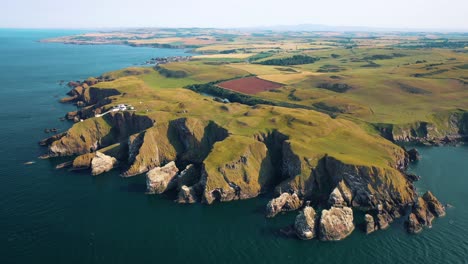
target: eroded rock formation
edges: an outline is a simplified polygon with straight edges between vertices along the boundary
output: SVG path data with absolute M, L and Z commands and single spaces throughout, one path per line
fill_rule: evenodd
M 291 194 L 287 193 L 282 193 L 280 196 L 269 201 L 266 207 L 267 217 L 273 217 L 282 212 L 291 211 L 299 209 L 302 205 L 302 201 L 301 201 L 296 193 Z
M 296 218 L 295 220 L 294 227 L 296 234 L 300 239 L 307 240 L 312 239 L 317 236 L 316 235 L 316 213 L 312 206 L 306 206 L 299 214 Z
M 148 193 L 152 193 L 159 194 L 163 193 L 176 187 L 177 185 L 177 179 L 179 170 L 173 161 L 162 167 L 157 167 L 151 170 L 147 174 L 147 189 Z
M 323 210 L 321 215 L 319 227 L 319 236 L 320 240 L 325 241 L 336 241 L 341 240 L 345 238 L 351 234 L 354 229 L 353 216 L 353 212 L 351 208 L 347 207 L 332 207 L 328 210 Z

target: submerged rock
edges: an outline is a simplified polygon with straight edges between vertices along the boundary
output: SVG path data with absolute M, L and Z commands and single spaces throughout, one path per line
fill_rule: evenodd
M 373 216 L 369 214 L 366 214 L 365 217 L 365 224 L 366 222 L 365 230 L 366 234 L 369 234 L 377 230 L 377 227 Z
M 315 233 L 316 227 L 316 214 L 315 210 L 311 207 L 310 206 L 306 206 L 299 214 L 296 218 L 294 226 L 294 229 L 296 234 L 300 239 L 307 240 L 314 238 L 316 235 L 316 231 Z
M 151 170 L 147 174 L 147 189 L 149 193 L 153 193 L 160 194 L 171 189 L 177 186 L 178 169 L 176 166 L 174 161 L 167 163 L 164 167 L 157 167 Z
M 114 167 L 117 163 L 116 159 L 110 156 L 104 154 L 100 152 L 96 152 L 94 158 L 92 158 L 91 163 L 91 171 L 93 176 L 98 175 L 102 173 L 107 172 L 114 168 Z
M 319 236 L 320 240 L 325 241 L 336 241 L 341 240 L 345 238 L 351 234 L 355 227 L 353 221 L 353 210 L 349 207 L 341 207 L 343 208 L 335 207 L 330 208 L 332 209 L 322 211 L 319 227 Z
M 267 217 L 273 217 L 277 215 L 278 213 L 286 211 L 291 211 L 299 209 L 302 205 L 302 201 L 299 198 L 296 193 L 291 194 L 287 193 L 282 193 L 279 197 L 272 199 L 267 205 L 266 209 L 267 213 Z

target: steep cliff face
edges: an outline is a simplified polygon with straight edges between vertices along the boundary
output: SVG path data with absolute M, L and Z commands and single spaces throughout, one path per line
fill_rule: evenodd
M 203 201 L 210 204 L 216 200 L 223 201 L 252 198 L 257 196 L 269 186 L 270 186 L 274 179 L 273 166 L 266 145 L 252 138 L 240 136 L 230 136 L 224 140 L 216 143 L 207 158 L 203 163 L 201 182 L 204 188 L 203 195 Z
M 339 189 L 347 204 L 351 206 L 368 210 L 376 209 L 380 205 L 384 206 L 386 210 L 392 211 L 398 209 L 401 205 L 405 205 L 414 202 L 416 194 L 412 184 L 405 175 L 396 169 L 387 167 L 367 166 L 362 166 L 350 164 L 346 164 L 341 161 L 329 156 L 326 156 L 319 160 L 316 166 L 311 168 L 309 175 L 298 174 L 280 184 L 277 190 L 298 192 L 304 199 L 309 199 L 316 203 L 322 203 L 327 200 L 328 196 L 335 188 Z M 296 166 L 300 168 L 305 166 L 305 164 L 300 167 Z
M 72 90 L 68 92 L 69 97 L 61 99 L 61 102 L 67 103 L 72 102 L 83 102 L 86 106 L 98 104 L 103 100 L 107 100 L 109 97 L 122 94 L 116 89 L 110 88 L 105 88 L 89 87 L 89 85 L 85 83 L 81 84 L 76 84 L 76 86 L 72 88 Z
M 103 117 L 97 118 L 93 118 L 85 120 L 76 124 L 61 137 L 57 140 L 51 143 L 49 147 L 48 154 L 49 157 L 79 155 L 92 152 L 120 141 L 132 134 L 150 127 L 151 127 L 155 121 L 146 116 L 141 116 L 133 113 L 125 112 L 123 113 L 112 113 Z
M 176 148 L 179 155 L 179 159 L 185 161 L 193 163 L 202 163 L 212 149 L 214 143 L 225 139 L 228 135 L 228 131 L 211 121 L 206 121 L 194 118 L 180 118 L 182 119 L 177 119 L 170 122 L 168 134 L 170 140 Z
M 169 142 L 168 135 L 168 123 L 163 123 L 155 126 L 135 135 L 130 136 L 128 140 L 129 151 L 128 152 L 128 161 L 129 167 L 123 174 L 124 177 L 132 176 L 146 172 L 154 168 L 165 164 L 176 159 L 177 152 L 173 145 Z
M 431 144 L 442 144 L 454 141 L 465 140 L 468 136 L 468 112 L 461 110 L 455 110 L 453 111 L 443 112 L 429 116 L 428 121 L 405 124 L 375 124 L 376 128 L 381 132 L 382 136 L 390 140 L 400 142 L 421 142 Z

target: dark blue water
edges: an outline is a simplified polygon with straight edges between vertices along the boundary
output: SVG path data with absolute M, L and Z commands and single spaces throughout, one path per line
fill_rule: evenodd
M 74 46 L 58 44 L 37 43 L 38 39 L 75 33 L 70 31 L 54 31 L 0 30 L 0 97 L 2 105 L 0 115 L 0 263 L 164 263 L 293 263 L 467 263 L 468 247 L 468 208 L 466 204 L 468 181 L 468 147 L 421 148 L 423 160 L 411 168 L 423 177 L 418 184 L 418 191 L 432 190 L 442 202 L 451 204 L 455 207 L 448 210 L 447 217 L 435 220 L 433 229 L 424 231 L 421 235 L 407 235 L 400 220 L 389 229 L 367 236 L 357 230 L 349 238 L 337 243 L 324 243 L 316 241 L 301 241 L 283 237 L 278 233 L 278 229 L 292 223 L 296 213 L 282 215 L 274 219 L 265 219 L 262 212 L 266 202 L 264 198 L 208 206 L 200 205 L 177 205 L 167 196 L 149 196 L 144 194 L 144 177 L 122 179 L 115 173 L 92 177 L 84 173 L 71 173 L 53 168 L 60 161 L 36 159 L 42 150 L 36 142 L 44 137 L 43 128 L 56 127 L 63 130 L 69 127 L 69 123 L 57 120 L 66 112 L 72 110 L 72 106 L 56 102 L 69 89 L 58 84 L 59 80 L 76 80 L 139 63 L 156 56 L 182 55 L 183 51 L 115 46 Z M 36 161 L 31 165 L 23 165 L 28 161 Z

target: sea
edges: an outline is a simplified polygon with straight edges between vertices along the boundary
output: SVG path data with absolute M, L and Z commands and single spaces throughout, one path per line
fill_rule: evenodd
M 72 80 L 80 80 L 109 71 L 140 64 L 154 57 L 186 55 L 187 50 L 144 48 L 108 45 L 73 45 L 37 42 L 42 39 L 81 33 L 85 31 L 55 30 L 0 29 L 0 263 L 227 263 L 458 263 L 468 263 L 468 147 L 418 147 L 423 159 L 409 169 L 422 177 L 416 185 L 419 193 L 430 190 L 445 204 L 450 204 L 446 217 L 435 220 L 431 229 L 427 229 L 418 235 L 408 235 L 404 229 L 403 219 L 395 221 L 389 229 L 366 235 L 358 228 L 351 236 L 340 242 L 303 241 L 283 236 L 279 230 L 293 223 L 297 212 L 282 214 L 273 219 L 264 218 L 264 209 L 268 199 L 264 197 L 248 200 L 214 204 L 209 206 L 201 204 L 185 205 L 176 204 L 170 195 L 157 196 L 145 194 L 145 175 L 122 179 L 117 171 L 93 177 L 88 174 L 54 169 L 63 159 L 42 160 L 37 158 L 45 151 L 37 142 L 48 136 L 43 129 L 55 128 L 63 132 L 71 126 L 71 122 L 58 120 L 67 112 L 76 109 L 73 105 L 58 103 L 69 89 L 62 83 Z

